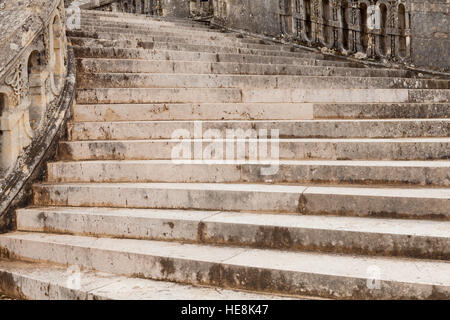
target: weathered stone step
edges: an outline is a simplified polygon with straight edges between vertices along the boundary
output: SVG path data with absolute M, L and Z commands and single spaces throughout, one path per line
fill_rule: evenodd
M 265 47 L 269 50 L 294 51 L 299 51 L 303 52 L 306 50 L 285 44 L 275 43 L 254 38 L 245 38 L 236 33 L 227 33 L 217 32 L 216 30 L 188 28 L 157 26 L 152 25 L 125 27 L 119 23 L 102 23 L 94 22 L 86 23 L 82 22 L 81 29 L 77 30 L 69 31 L 69 35 L 74 34 L 77 32 L 95 33 L 132 34 L 134 38 L 145 39 L 148 37 L 156 36 L 177 37 L 184 39 L 189 39 L 214 42 L 223 40 L 225 42 L 243 44 L 262 45 L 261 48 Z
M 218 212 L 146 209 L 80 208 L 63 207 L 42 207 L 22 209 L 17 212 L 17 231 L 46 232 L 51 229 L 53 233 L 103 237 L 171 241 L 178 241 L 218 245 L 295 250 L 387 256 L 400 256 L 448 260 L 450 256 L 450 222 L 442 221 L 407 220 L 351 217 L 316 216 L 302 216 L 263 214 L 239 212 Z
M 260 130 L 266 130 L 270 136 L 270 130 L 278 130 L 280 138 L 395 138 L 418 137 L 450 137 L 450 119 L 396 119 L 394 120 L 288 120 L 266 121 L 262 120 L 214 121 L 165 121 L 91 122 L 79 122 L 68 124 L 69 140 L 132 140 L 155 139 L 171 139 L 176 130 L 187 130 L 193 139 L 195 130 L 200 130 L 200 135 L 204 135 L 209 130 L 215 130 L 214 133 L 224 138 L 227 134 L 227 130 L 242 130 L 251 136 L 252 132 L 259 136 Z
M 323 59 L 327 59 L 323 55 L 315 53 L 309 53 L 306 51 L 299 51 L 293 52 L 287 49 L 282 49 L 286 47 L 267 44 L 245 43 L 236 38 L 219 38 L 215 36 L 200 38 L 193 36 L 178 36 L 174 34 L 166 32 L 152 32 L 142 36 L 134 34 L 132 30 L 128 33 L 118 31 L 114 32 L 106 30 L 95 31 L 95 30 L 86 29 L 81 31 L 69 31 L 67 36 L 74 37 L 81 37 L 89 39 L 116 40 L 139 40 L 142 45 L 148 49 L 164 49 L 169 47 L 163 45 L 179 44 L 175 50 L 184 50 L 206 52 L 219 52 L 224 47 L 228 47 L 235 48 L 234 52 L 239 48 L 246 49 L 259 50 L 268 55 L 283 55 L 280 53 L 286 53 L 286 56 L 303 57 L 309 56 Z M 88 41 L 83 41 L 80 46 L 90 46 Z M 96 46 L 102 46 L 102 44 L 97 42 Z M 150 42 L 158 43 L 151 46 Z M 334 60 L 333 57 L 329 57 L 330 60 Z
M 283 64 L 232 63 L 220 62 L 184 61 L 150 60 L 102 59 L 85 58 L 77 60 L 77 69 L 79 73 L 131 73 L 135 74 L 148 73 L 174 73 L 181 74 L 185 73 L 202 74 L 230 74 L 253 75 L 284 75 L 307 76 L 348 76 L 371 77 L 401 77 L 405 78 L 413 76 L 411 72 L 406 70 L 361 68 L 354 68 L 334 66 L 322 67 L 324 66 L 298 66 Z
M 296 52 L 280 51 L 246 48 L 233 45 L 229 46 L 226 46 L 222 43 L 216 45 L 206 44 L 195 44 L 190 41 L 187 43 L 183 43 L 179 41 L 173 43 L 162 41 L 154 41 L 154 39 L 142 40 L 110 40 L 86 38 L 75 38 L 71 38 L 73 44 L 77 46 L 84 47 L 116 48 L 117 49 L 144 49 L 159 50 L 184 51 L 205 53 L 236 54 L 244 54 L 260 56 L 287 57 L 305 59 L 311 59 L 315 56 Z M 323 61 L 334 61 L 330 59 L 326 60 L 322 58 Z M 346 62 L 335 60 L 338 62 Z
M 450 99 L 450 90 L 412 89 L 294 89 L 258 89 L 218 88 L 98 88 L 96 89 L 77 89 L 77 103 L 84 104 L 110 104 L 139 103 L 237 103 L 241 102 L 248 103 L 363 103 L 396 103 L 413 102 L 448 103 Z
M 222 53 L 241 53 L 279 56 L 304 57 L 303 51 L 297 55 L 296 52 L 292 52 L 288 50 L 279 50 L 275 52 L 271 49 L 265 47 L 259 48 L 250 48 L 246 47 L 247 42 L 243 42 L 240 46 L 241 42 L 219 41 L 221 40 L 213 41 L 201 40 L 194 38 L 180 38 L 174 39 L 165 35 L 161 36 L 147 36 L 143 38 L 112 39 L 112 37 L 100 38 L 102 35 L 95 34 L 73 33 L 70 38 L 72 44 L 83 47 L 104 47 L 127 48 L 159 49 L 164 50 L 175 50 L 196 51 Z
M 393 119 L 406 118 L 450 118 L 450 103 L 394 103 L 386 104 L 378 103 L 360 104 L 337 103 L 333 104 L 314 104 L 314 110 L 313 112 L 314 118 L 355 118 L 364 119 L 373 118 L 384 119 L 389 118 Z
M 97 21 L 101 23 L 108 22 L 124 23 L 128 23 L 131 25 L 151 25 L 165 27 L 171 27 L 191 29 L 208 30 L 217 32 L 222 30 L 215 29 L 205 24 L 200 23 L 187 19 L 175 19 L 166 17 L 162 18 L 158 17 L 152 17 L 141 15 L 111 15 L 107 16 L 98 14 L 99 11 L 85 11 L 82 12 L 81 21 L 87 20 L 92 21 Z
M 412 118 L 416 119 L 435 118 L 450 119 L 450 104 L 446 103 L 437 104 L 427 103 L 368 103 L 362 104 L 340 103 L 319 104 L 309 103 L 203 103 L 196 104 L 180 103 L 178 104 L 126 104 L 86 105 L 78 104 L 73 106 L 73 120 L 77 122 L 118 121 L 145 121 L 168 120 L 300 120 L 315 119 L 393 119 Z
M 0 272 L 2 276 L 0 280 L 0 286 L 2 293 L 17 299 L 36 300 L 181 300 L 185 299 L 192 300 L 244 300 L 289 299 L 289 296 L 280 296 L 242 292 L 235 290 L 227 290 L 202 286 L 183 285 L 170 282 L 165 282 L 122 276 L 108 273 L 85 270 L 72 266 L 66 267 L 56 264 L 2 260 L 0 262 Z M 78 281 L 78 275 L 81 287 L 77 288 L 70 284 Z
M 188 23 L 179 23 L 175 24 L 170 22 L 164 22 L 149 20 L 138 22 L 132 20 L 116 19 L 110 19 L 106 20 L 102 18 L 92 18 L 82 17 L 81 20 L 81 30 L 88 28 L 103 27 L 110 28 L 114 28 L 127 31 L 127 30 L 150 31 L 158 30 L 168 32 L 190 34 L 194 34 L 198 36 L 206 36 L 215 35 L 223 37 L 237 38 L 238 33 L 234 33 L 204 26 L 187 22 Z M 259 41 L 259 39 L 255 39 L 248 37 L 242 38 L 244 36 L 238 36 L 243 40 Z
M 254 249 L 230 247 L 219 247 L 191 244 L 143 240 L 100 238 L 18 232 L 0 236 L 0 245 L 12 255 L 22 257 L 28 260 L 49 261 L 61 264 L 77 264 L 83 267 L 100 271 L 128 275 L 139 275 L 143 278 L 231 288 L 299 295 L 310 295 L 345 299 L 369 298 L 390 299 L 410 298 L 423 299 L 448 299 L 450 295 L 450 263 L 440 261 L 425 261 L 395 258 L 367 257 Z M 375 290 L 372 284 L 380 289 Z
M 239 211 L 281 213 L 294 213 L 319 215 L 371 216 L 446 219 L 450 219 L 450 189 L 424 188 L 401 188 L 313 186 L 298 186 L 257 184 L 183 183 L 76 183 L 54 184 L 46 183 L 33 186 L 34 205 L 40 206 L 102 207 L 206 210 L 213 211 Z
M 111 89 L 77 89 L 76 96 L 77 103 L 87 104 L 108 103 L 174 103 L 197 102 L 205 102 L 209 103 L 216 102 L 242 102 L 242 95 L 240 90 L 236 88 L 149 88 L 145 89 L 135 88 L 113 88 Z
M 448 103 L 450 100 L 450 90 L 414 89 L 407 90 L 403 89 L 380 89 L 375 89 L 276 89 L 270 90 L 264 89 L 242 90 L 242 102 L 337 102 L 357 102 L 361 103 L 380 102 L 419 102 Z
M 191 160 L 183 163 L 167 160 L 128 160 L 115 161 L 104 161 L 56 162 L 47 164 L 47 181 L 54 183 L 79 182 L 106 182 L 110 183 L 125 182 L 215 183 L 308 183 L 365 184 L 406 184 L 450 187 L 450 161 L 317 161 L 312 160 L 296 161 L 282 160 L 278 162 L 262 161 L 224 161 L 220 162 Z M 276 172 L 272 175 L 266 176 L 261 174 L 265 168 L 269 168 L 270 164 L 276 165 Z
M 77 122 L 104 121 L 129 121 L 142 120 L 146 121 L 157 120 L 236 120 L 246 119 L 248 120 L 257 119 L 271 119 L 275 120 L 288 119 L 313 119 L 315 108 L 314 104 L 302 103 L 254 103 L 250 104 L 240 103 L 203 103 L 193 104 L 185 103 L 169 104 L 109 104 L 87 105 L 77 104 L 73 106 L 73 120 Z M 325 110 L 329 114 L 333 111 Z
M 255 148 L 251 154 L 247 147 L 238 158 L 247 159 L 257 157 L 257 146 L 267 146 L 269 160 L 272 153 L 276 156 L 278 151 L 280 159 L 292 160 L 309 159 L 338 160 L 450 160 L 450 138 L 404 138 L 402 139 L 282 139 L 275 141 L 260 139 L 253 139 L 251 143 Z M 196 146 L 203 146 L 202 153 L 210 159 L 226 160 L 227 145 L 232 145 L 234 158 L 240 146 L 248 146 L 250 140 L 229 140 L 207 139 L 200 140 L 178 139 L 162 140 L 108 140 L 60 142 L 58 155 L 61 160 L 163 160 L 171 159 L 180 160 L 193 160 L 194 151 Z M 181 154 L 182 150 L 187 150 L 185 155 Z M 220 156 L 220 148 L 224 152 Z
M 116 29 L 108 30 L 108 28 L 103 28 L 87 29 L 80 31 L 69 31 L 67 36 L 74 37 L 80 37 L 90 39 L 113 40 L 138 40 L 143 46 L 147 44 L 148 49 L 162 49 L 169 48 L 171 44 L 177 44 L 176 50 L 201 51 L 218 53 L 224 48 L 226 54 L 227 48 L 235 48 L 231 53 L 241 48 L 245 51 L 245 49 L 260 51 L 267 55 L 282 55 L 296 57 L 307 57 L 323 59 L 336 60 L 336 58 L 329 56 L 325 56 L 319 53 L 310 52 L 301 50 L 294 51 L 289 47 L 281 45 L 265 44 L 244 42 L 238 38 L 222 37 L 215 35 L 199 37 L 192 35 L 180 34 L 171 32 L 157 31 L 150 31 L 144 34 L 135 34 L 133 29 L 126 32 Z M 87 43 L 82 41 L 81 46 L 91 46 Z M 152 47 L 149 42 L 156 42 Z M 100 42 L 95 46 L 103 46 Z
M 142 73 L 138 74 L 130 73 L 77 73 L 77 89 L 106 88 L 193 88 L 197 87 L 204 88 L 231 88 L 235 87 L 257 89 L 261 88 L 270 89 L 285 89 L 294 88 L 311 89 L 318 88 L 341 89 L 400 88 L 415 89 L 449 89 L 450 80 L 420 79 L 401 78 L 349 77 L 338 76 L 332 77 L 315 76 L 271 75 L 243 75 L 211 74 L 162 74 Z
M 84 38 L 71 38 L 74 45 L 79 47 L 96 48 L 134 49 L 141 49 L 157 51 L 178 51 L 194 53 L 227 54 L 239 54 L 268 57 L 285 57 L 305 60 L 306 59 L 312 59 L 316 56 L 297 52 L 277 51 L 260 49 L 244 48 L 233 45 L 225 47 L 221 42 L 220 45 L 213 45 L 195 44 L 190 41 L 187 43 L 182 43 L 178 41 L 175 43 L 170 43 L 162 41 L 154 41 L 151 39 L 147 41 L 135 40 L 111 40 Z M 320 62 L 337 62 L 337 65 L 348 62 L 341 60 L 324 59 L 320 57 L 315 58 Z M 362 64 L 357 67 L 362 68 Z
M 111 48 L 127 50 L 139 49 L 163 51 L 187 51 L 195 53 L 226 54 L 241 54 L 274 57 L 281 57 L 307 59 L 317 59 L 327 61 L 334 61 L 345 63 L 347 62 L 343 60 L 338 60 L 316 54 L 312 54 L 305 52 L 295 52 L 274 50 L 272 46 L 267 46 L 252 44 L 229 43 L 222 41 L 217 41 L 215 46 L 212 41 L 179 38 L 175 38 L 164 36 L 150 36 L 137 40 L 126 35 L 118 34 L 98 34 L 96 33 L 90 34 L 84 32 L 71 33 L 70 36 L 81 37 L 85 38 L 75 38 L 74 44 L 75 46 L 91 48 Z
M 352 62 L 330 61 L 307 58 L 291 57 L 271 55 L 240 54 L 238 53 L 231 54 L 223 53 L 197 52 L 191 51 L 167 50 L 155 50 L 137 49 L 115 48 L 91 47 L 86 47 L 74 46 L 74 52 L 78 58 L 95 58 L 118 59 L 149 60 L 166 60 L 216 62 L 258 63 L 273 64 L 292 64 L 299 65 L 322 66 L 362 67 L 360 64 Z

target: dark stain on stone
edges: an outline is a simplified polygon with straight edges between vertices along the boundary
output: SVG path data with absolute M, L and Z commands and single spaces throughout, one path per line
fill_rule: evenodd
M 209 270 L 208 275 L 208 283 L 212 285 L 221 286 L 222 286 L 223 279 L 222 276 L 223 272 L 223 268 L 222 265 L 218 264 L 214 264 Z
M 298 212 L 303 214 L 307 212 L 307 200 L 304 194 L 302 193 L 299 198 L 298 205 Z
M 160 270 L 163 276 L 166 277 L 170 275 L 175 273 L 175 266 L 173 260 L 172 260 L 169 258 L 161 258 L 159 262 L 160 264 Z
M 61 160 L 70 160 L 72 155 L 72 151 L 68 143 L 62 143 L 58 145 L 57 152 L 57 158 Z
M 11 273 L 5 272 L 1 271 L 3 272 L 0 272 L 0 293 L 4 294 L 10 297 L 12 297 L 18 299 L 26 300 L 27 298 L 22 292 L 19 287 Z
M 288 228 L 280 227 L 266 227 L 262 226 L 258 228 L 255 239 L 256 246 L 262 248 L 266 247 L 275 248 L 291 248 L 293 245 L 293 241 L 290 232 Z
M 198 226 L 198 230 L 197 241 L 201 243 L 203 243 L 205 240 L 206 231 L 206 227 L 205 223 L 201 222 L 199 222 Z
M 198 283 L 202 283 L 203 281 L 203 276 L 201 272 L 202 271 L 198 271 L 196 274 L 196 279 Z
M 4 247 L 0 247 L 0 258 L 11 259 L 15 258 L 14 257 L 14 254 L 8 249 Z
M 37 217 L 39 221 L 45 222 L 47 219 L 48 218 L 45 212 L 40 212 Z
M 155 43 L 151 42 L 138 41 L 137 46 L 138 48 L 147 49 L 152 49 L 154 48 L 154 44 Z

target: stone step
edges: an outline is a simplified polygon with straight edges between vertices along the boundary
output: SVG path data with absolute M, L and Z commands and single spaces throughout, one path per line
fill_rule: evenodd
M 81 21 L 97 21 L 102 23 L 109 22 L 123 23 L 127 23 L 131 25 L 141 25 L 148 26 L 148 25 L 165 27 L 180 28 L 184 28 L 188 30 L 193 29 L 205 30 L 209 30 L 217 32 L 221 31 L 221 29 L 214 28 L 208 25 L 201 23 L 196 22 L 188 19 L 176 19 L 165 17 L 161 17 L 138 15 L 118 15 L 112 16 L 100 15 L 95 12 L 91 11 L 92 12 L 82 12 Z
M 76 94 L 76 99 L 77 103 L 87 104 L 110 103 L 173 103 L 196 102 L 205 102 L 209 103 L 216 102 L 242 102 L 242 95 L 240 90 L 236 88 L 145 88 L 112 88 L 110 89 L 77 89 Z
M 88 236 L 184 242 L 288 250 L 294 250 L 388 256 L 399 256 L 448 260 L 450 256 L 450 222 L 442 221 L 406 220 L 351 217 L 316 216 L 302 216 L 263 214 L 239 212 L 218 212 L 171 210 L 139 209 L 88 208 L 55 207 L 25 208 L 17 212 L 17 231 L 48 232 Z
M 327 67 L 319 66 L 298 66 L 283 64 L 232 63 L 220 62 L 184 61 L 150 60 L 103 59 L 83 58 L 85 59 L 77 59 L 77 72 L 82 73 L 131 73 L 135 74 L 148 73 L 207 74 L 229 74 L 252 75 L 282 75 L 305 76 L 347 76 L 370 77 L 400 77 L 407 78 L 412 76 L 412 72 L 404 70 L 366 68 L 368 69 L 331 66 Z
M 377 89 L 287 89 L 274 89 L 270 90 L 264 89 L 242 90 L 242 102 L 337 102 L 357 102 L 361 103 L 366 102 L 421 102 L 444 103 L 449 103 L 450 99 L 450 90 L 414 89 L 409 90 L 395 89 Z
M 357 118 L 361 119 L 368 118 L 384 119 L 389 118 L 393 119 L 406 118 L 450 118 L 450 103 L 396 103 L 384 104 L 380 103 L 352 104 L 345 103 L 325 104 L 314 104 L 314 110 L 313 112 L 314 118 Z M 440 100 L 445 102 L 445 99 Z
M 219 88 L 223 88 L 278 89 L 300 88 L 305 89 L 325 88 L 332 89 L 354 89 L 388 88 L 427 89 L 449 89 L 450 80 L 423 79 L 395 78 L 383 78 L 349 77 L 337 76 L 333 77 L 313 76 L 273 75 L 237 75 L 215 74 L 162 74 L 142 73 L 138 74 L 130 73 L 77 73 L 77 89 L 106 88 Z
M 362 104 L 340 103 L 319 104 L 309 103 L 203 103 L 196 104 L 180 103 L 178 104 L 110 104 L 86 105 L 78 104 L 73 106 L 73 121 L 80 122 L 113 121 L 146 121 L 169 120 L 294 120 L 329 119 L 401 119 L 412 118 L 416 119 L 435 118 L 450 119 L 450 104 L 446 103 L 435 104 L 429 103 L 368 103 Z
M 207 54 L 232 54 L 249 55 L 263 57 L 275 57 L 300 59 L 303 64 L 307 62 L 311 64 L 338 66 L 343 65 L 351 65 L 363 69 L 362 65 L 357 65 L 354 63 L 343 61 L 317 58 L 313 61 L 314 56 L 297 52 L 293 52 L 266 50 L 246 48 L 231 46 L 225 47 L 221 42 L 220 46 L 210 45 L 200 45 L 190 42 L 185 44 L 180 42 L 172 43 L 161 41 L 154 41 L 151 38 L 149 41 L 133 40 L 110 40 L 86 38 L 76 38 L 72 37 L 71 40 L 74 46 L 88 48 L 112 48 L 126 50 L 134 50 L 138 49 L 151 50 L 155 52 L 163 51 L 188 52 L 188 54 L 196 53 Z M 430 76 L 422 75 L 421 78 L 430 78 Z M 371 68 L 367 70 L 376 70 L 381 68 Z M 415 74 L 409 71 L 408 74 Z M 163 56 L 167 58 L 168 55 Z M 395 69 L 390 70 L 395 71 Z
M 75 266 L 65 267 L 57 264 L 0 260 L 0 287 L 3 293 L 16 299 L 37 300 L 185 300 L 255 300 L 290 299 L 290 296 L 279 296 L 253 293 L 200 286 L 185 285 L 123 276 L 108 273 L 85 270 Z M 78 288 L 78 279 L 80 280 Z
M 321 66 L 362 67 L 360 64 L 352 62 L 344 62 L 328 60 L 320 60 L 308 58 L 303 58 L 287 56 L 265 55 L 245 54 L 235 53 L 231 54 L 225 53 L 198 52 L 192 51 L 166 50 L 129 49 L 125 48 L 82 47 L 78 46 L 73 46 L 75 54 L 78 58 L 94 58 L 117 59 L 146 60 L 160 60 L 216 62 L 254 63 L 277 64 L 291 64 L 298 65 Z
M 406 102 L 431 103 L 448 103 L 450 96 L 450 90 L 412 89 L 301 89 L 262 89 L 214 88 L 192 88 L 112 88 L 76 89 L 77 103 L 82 104 L 96 104 L 163 103 L 253 103 L 357 103 L 402 103 Z
M 450 219 L 450 188 L 399 188 L 323 186 L 306 185 L 300 186 L 255 184 L 185 183 L 74 183 L 56 184 L 46 183 L 33 185 L 34 205 L 44 206 L 98 207 L 171 209 L 221 211 L 238 211 L 319 215 L 371 216 L 376 217 Z
M 107 122 L 103 121 L 97 122 L 80 122 L 70 123 L 68 127 L 69 140 L 133 140 L 156 139 L 171 139 L 177 130 L 187 130 L 194 138 L 194 132 L 199 131 L 204 138 L 209 129 L 216 137 L 219 133 L 222 138 L 227 137 L 227 130 L 241 130 L 250 134 L 254 133 L 261 138 L 261 130 L 266 130 L 266 136 L 273 130 L 278 130 L 280 138 L 396 138 L 419 137 L 450 137 L 450 119 L 416 119 L 364 120 L 287 120 L 267 121 L 261 120 L 197 121 L 147 121 Z
M 315 159 L 322 160 L 450 160 L 450 138 L 397 138 L 395 139 L 282 139 L 278 140 L 262 139 L 238 139 L 198 139 L 120 140 L 72 141 L 59 143 L 58 156 L 60 160 L 193 160 L 195 151 L 199 148 L 205 159 L 228 160 L 228 153 L 239 160 L 243 159 L 260 160 L 277 158 L 288 160 Z M 267 147 L 267 155 L 263 158 L 258 158 L 258 150 L 260 151 Z
M 168 28 L 164 26 L 154 26 L 150 25 L 142 26 L 125 27 L 116 23 L 107 24 L 103 23 L 82 23 L 81 29 L 69 31 L 68 35 L 73 35 L 79 32 L 87 34 L 93 34 L 97 37 L 102 34 L 131 34 L 133 38 L 148 39 L 155 36 L 160 37 L 165 36 L 170 43 L 170 38 L 192 39 L 194 41 L 207 41 L 210 43 L 218 42 L 242 44 L 257 45 L 253 48 L 267 48 L 267 50 L 272 50 L 294 52 L 294 51 L 305 52 L 305 50 L 291 45 L 271 42 L 255 38 L 245 38 L 236 33 L 223 33 L 211 30 L 188 28 L 185 29 L 177 27 L 173 28 Z M 323 54 L 311 52 L 312 53 L 323 57 Z
M 92 11 L 81 14 L 81 22 L 93 22 L 97 21 L 103 23 L 119 23 L 130 27 L 135 26 L 159 25 L 164 27 L 187 28 L 195 28 L 209 30 L 214 30 L 218 32 L 230 32 L 221 27 L 216 26 L 206 22 L 195 21 L 189 18 L 185 18 L 149 15 L 121 16 L 101 16 L 96 14 Z
M 306 52 L 295 52 L 274 50 L 272 46 L 267 46 L 252 44 L 229 43 L 222 41 L 217 41 L 215 45 L 212 41 L 203 40 L 185 39 L 180 37 L 176 38 L 169 38 L 166 36 L 150 36 L 138 39 L 132 38 L 126 34 L 106 34 L 88 33 L 84 32 L 71 32 L 70 36 L 74 37 L 74 45 L 78 47 L 91 48 L 112 48 L 126 50 L 140 49 L 162 51 L 175 51 L 182 52 L 186 51 L 194 53 L 225 54 L 241 54 L 274 57 L 282 57 L 300 59 L 315 59 L 334 62 L 346 63 L 346 61 L 327 58 L 317 54 L 310 54 Z
M 187 35 L 190 34 L 194 34 L 200 37 L 205 36 L 216 35 L 221 37 L 238 38 L 257 42 L 261 40 L 248 37 L 243 38 L 243 36 L 237 33 L 230 32 L 212 28 L 205 26 L 190 23 L 182 24 L 176 24 L 150 20 L 146 20 L 139 22 L 121 19 L 110 19 L 106 20 L 102 18 L 91 18 L 81 17 L 81 28 L 73 30 L 75 31 L 87 28 L 93 28 L 100 27 L 113 28 L 126 31 L 130 30 L 145 31 L 152 31 L 157 30 L 166 32 L 170 32 Z
M 260 41 L 249 39 L 241 39 L 234 37 L 230 38 L 230 36 L 221 38 L 214 36 L 199 38 L 192 35 L 186 35 L 183 39 L 180 34 L 158 31 L 160 32 L 151 33 L 141 37 L 132 37 L 116 36 L 117 33 L 112 34 L 117 38 L 107 35 L 87 32 L 86 30 L 83 31 L 73 31 L 69 32 L 71 44 L 86 47 L 105 47 L 128 48 L 161 49 L 166 49 L 194 51 L 233 53 L 245 53 L 260 52 L 267 55 L 277 55 L 274 51 L 273 46 L 267 45 L 254 48 L 247 47 L 248 44 L 257 45 L 262 45 Z M 283 50 L 276 50 L 279 54 L 286 53 L 285 56 L 295 56 L 296 50 L 281 49 Z M 300 53 L 304 53 L 304 51 L 296 51 Z M 316 57 L 323 57 L 320 54 Z
M 248 120 L 257 119 L 261 120 L 268 119 L 274 120 L 291 119 L 312 119 L 316 109 L 314 104 L 304 103 L 252 103 L 248 104 L 244 103 L 203 103 L 193 104 L 185 103 L 169 104 L 105 104 L 89 105 L 77 104 L 73 106 L 73 121 L 79 122 L 114 121 L 130 121 L 141 120 L 145 121 L 160 120 L 236 120 L 246 119 Z M 329 115 L 332 111 L 325 109 Z
M 91 28 L 85 27 L 81 30 L 68 31 L 68 37 L 84 38 L 88 41 L 95 39 L 102 41 L 108 40 L 115 41 L 133 40 L 145 43 L 148 42 L 156 42 L 170 44 L 195 44 L 199 47 L 192 47 L 197 49 L 191 51 L 201 51 L 203 45 L 207 49 L 209 45 L 211 50 L 219 50 L 223 47 L 227 48 L 230 47 L 268 51 L 282 52 L 296 54 L 301 57 L 311 55 L 311 57 L 334 60 L 344 60 L 331 56 L 326 56 L 320 53 L 312 52 L 286 45 L 280 44 L 276 44 L 261 40 L 242 39 L 232 35 L 213 34 L 209 33 L 198 35 L 189 31 L 183 32 L 160 29 L 150 29 L 145 31 L 137 32 L 132 29 L 108 28 L 99 26 Z M 89 47 L 89 44 L 84 45 Z
M 329 298 L 400 299 L 448 299 L 450 295 L 450 263 L 440 261 L 423 261 L 411 259 L 354 256 L 239 248 L 233 247 L 220 247 L 145 240 L 98 238 L 75 236 L 17 232 L 0 236 L 0 245 L 13 256 L 18 256 L 28 260 L 47 261 L 66 265 L 77 264 L 86 268 L 104 272 L 139 276 L 145 278 L 201 285 L 211 285 L 220 287 L 297 295 L 311 295 Z
M 143 36 L 134 34 L 134 31 L 130 30 L 129 33 L 114 31 L 103 30 L 95 31 L 99 29 L 84 29 L 81 31 L 69 31 L 67 36 L 91 39 L 114 40 L 139 40 L 142 45 L 149 49 L 165 49 L 164 44 L 179 44 L 176 50 L 182 50 L 191 49 L 188 51 L 211 52 L 218 53 L 222 47 L 235 49 L 231 52 L 235 53 L 237 48 L 257 50 L 260 50 L 267 55 L 283 55 L 280 53 L 288 53 L 284 56 L 305 57 L 309 56 L 323 59 L 327 59 L 323 55 L 315 53 L 308 53 L 308 51 L 302 51 L 292 52 L 289 48 L 283 49 L 285 47 L 268 44 L 249 43 L 243 42 L 236 38 L 219 38 L 216 36 L 205 37 L 201 38 L 193 36 L 178 36 L 174 34 L 166 32 L 152 32 Z M 82 41 L 80 46 L 90 46 L 88 41 Z M 102 44 L 97 42 L 96 46 L 103 46 Z M 151 45 L 150 42 L 156 42 L 156 45 Z M 328 58 L 333 60 L 333 57 Z M 187 46 L 182 46 L 184 44 Z
M 311 160 L 299 161 L 279 160 L 275 174 L 269 176 L 261 175 L 263 168 L 268 168 L 271 162 L 267 161 L 225 161 L 219 162 L 195 160 L 182 162 L 177 162 L 170 160 L 131 160 L 115 161 L 104 161 L 54 162 L 47 164 L 47 181 L 53 183 L 82 182 L 106 182 L 110 183 L 127 182 L 214 183 L 321 183 L 348 184 L 402 184 L 450 187 L 450 181 L 450 161 L 317 161 Z

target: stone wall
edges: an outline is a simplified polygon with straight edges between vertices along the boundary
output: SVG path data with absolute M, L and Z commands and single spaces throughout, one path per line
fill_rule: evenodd
M 450 14 L 449 16 L 450 2 L 447 0 L 410 0 L 411 10 L 411 58 L 413 63 L 418 66 L 429 67 L 433 67 L 436 69 L 443 69 L 450 70 L 450 40 L 449 36 L 450 24 Z
M 448 71 L 450 68 L 448 31 L 450 22 L 448 11 L 450 4 L 445 0 L 307 0 L 208 0 L 214 11 L 214 23 L 251 32 L 284 38 L 304 45 L 328 49 L 343 55 L 349 55 L 376 60 L 389 60 L 406 63 L 435 70 Z

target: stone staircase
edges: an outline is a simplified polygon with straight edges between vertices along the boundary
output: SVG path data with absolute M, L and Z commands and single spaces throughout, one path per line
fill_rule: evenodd
M 239 299 L 263 299 L 311 297 L 347 299 L 450 299 L 450 125 L 449 80 L 404 70 L 375 67 L 238 34 L 222 32 L 202 24 L 174 19 L 166 20 L 130 14 L 84 11 L 81 30 L 69 32 L 77 59 L 77 96 L 67 140 L 60 142 L 57 161 L 48 164 L 47 181 L 35 185 L 33 206 L 17 211 L 17 231 L 0 236 L 1 253 L 10 260 L 0 262 L 0 271 L 11 276 L 22 296 L 37 298 Z M 177 129 L 194 133 L 198 127 L 225 136 L 228 129 L 279 131 L 279 161 L 252 159 L 250 148 L 245 148 L 239 161 L 173 161 L 173 149 L 181 142 L 172 135 Z M 65 265 L 81 267 L 81 287 L 74 291 L 67 287 Z M 183 142 L 193 151 L 204 136 L 194 134 Z M 263 175 L 261 170 L 277 162 L 277 174 Z M 224 146 L 230 139 L 203 140 L 203 145 L 214 141 Z M 257 140 L 269 143 L 269 152 L 275 149 L 270 137 Z

